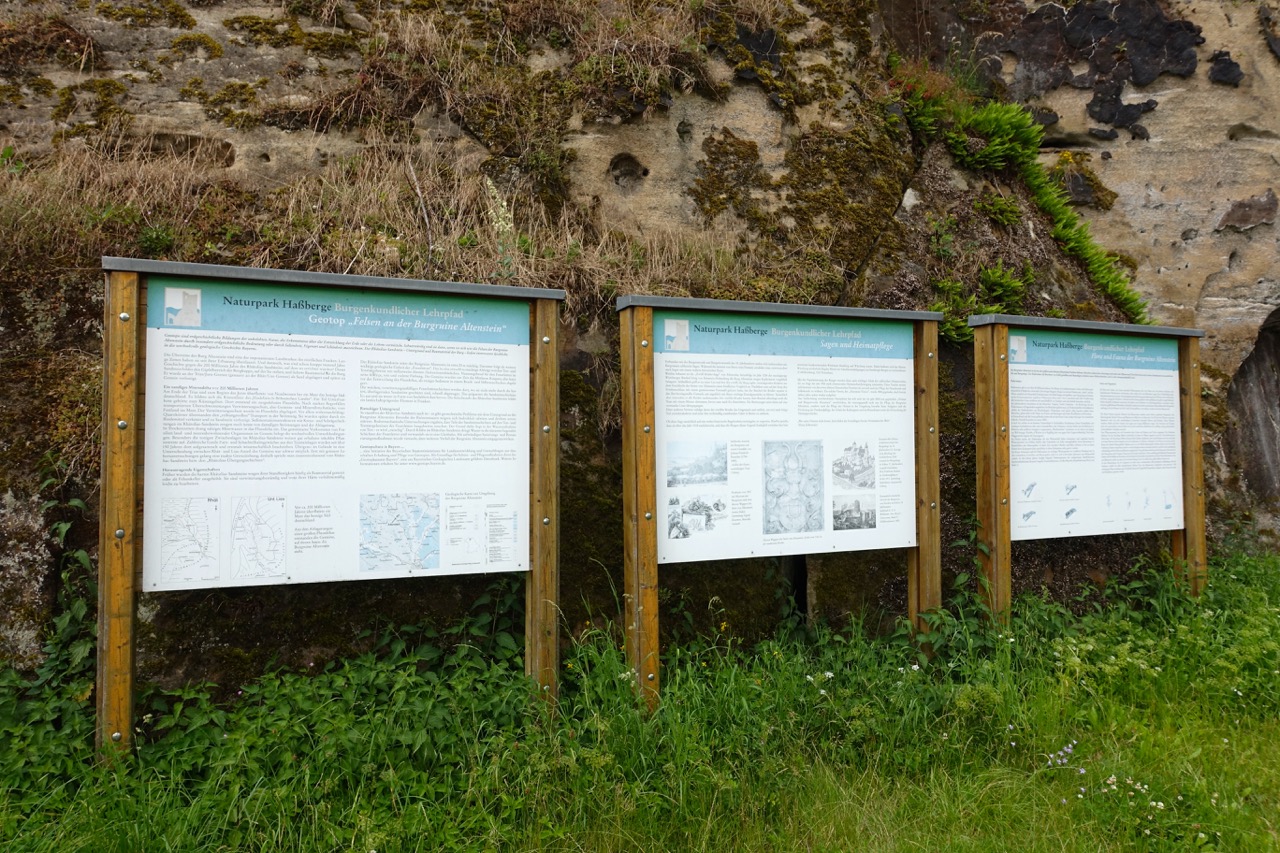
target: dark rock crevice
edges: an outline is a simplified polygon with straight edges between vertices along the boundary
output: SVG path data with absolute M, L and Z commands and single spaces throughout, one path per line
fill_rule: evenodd
M 1280 407 L 1277 403 L 1280 399 L 1280 309 L 1276 309 L 1261 327 L 1253 352 L 1244 362 L 1232 381 L 1228 394 L 1230 422 L 1227 432 L 1227 445 L 1230 458 L 1238 460 L 1246 485 L 1253 495 L 1269 503 L 1280 502 Z

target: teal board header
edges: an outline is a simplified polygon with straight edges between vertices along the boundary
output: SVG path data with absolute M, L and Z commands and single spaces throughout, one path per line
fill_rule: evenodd
M 312 287 L 284 284 L 236 282 L 150 275 L 147 279 L 148 327 L 158 328 L 337 337 L 528 345 L 529 339 L 529 303 L 517 301 L 424 293 Z
M 1082 367 L 1178 371 L 1178 343 L 1174 339 L 1058 331 L 1049 329 L 1011 328 L 1009 332 L 1009 360 L 1012 365 L 1023 364 L 1042 366 Z
M 914 326 L 910 321 L 852 320 L 818 316 L 754 314 L 655 310 L 654 317 L 655 352 L 667 354 L 677 353 L 863 358 L 909 359 L 913 357 Z

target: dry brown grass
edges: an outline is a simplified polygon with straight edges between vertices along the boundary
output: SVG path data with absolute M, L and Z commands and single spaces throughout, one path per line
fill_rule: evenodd
M 564 289 L 566 323 L 609 330 L 615 326 L 614 299 L 625 294 L 778 296 L 783 287 L 757 259 L 737 251 L 727 234 L 659 232 L 640 237 L 597 232 L 588 217 L 568 207 L 552 218 L 529 196 L 499 187 L 476 168 L 446 160 L 427 149 L 385 142 L 368 146 L 362 154 L 275 188 L 252 189 L 228 182 L 224 172 L 191 159 L 144 157 L 145 145 L 66 146 L 15 175 L 0 175 L 0 230 L 7 236 L 0 271 L 4 284 L 0 321 L 7 333 L 0 356 L 31 363 L 84 365 L 79 353 L 97 351 L 101 305 L 100 257 L 107 255 L 447 281 L 460 281 Z M 94 455 L 81 422 L 62 421 L 40 438 L 82 468 Z M 598 383 L 608 389 L 615 367 L 608 351 L 590 356 Z M 147 234 L 172 237 L 165 252 L 147 251 Z M 603 419 L 612 423 L 618 414 L 605 393 Z
M 94 69 L 96 52 L 93 40 L 56 14 L 43 14 L 32 11 L 24 14 L 11 21 L 0 21 L 0 77 L 17 78 L 28 75 L 31 67 L 39 61 L 52 61 L 64 67 L 85 71 Z

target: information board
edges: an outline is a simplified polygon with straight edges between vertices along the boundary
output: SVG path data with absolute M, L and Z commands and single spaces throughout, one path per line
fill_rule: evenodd
M 1172 339 L 1027 328 L 1010 329 L 1008 344 L 1010 491 L 1010 539 L 1021 540 L 1177 529 L 1184 527 L 1178 343 Z
M 143 587 L 147 591 L 525 570 L 529 567 L 529 302 L 462 296 L 151 276 L 147 280 Z
M 659 519 L 657 557 L 659 563 L 915 546 L 917 537 L 914 430 L 913 323 L 814 316 L 657 310 L 653 313 L 655 446 Z

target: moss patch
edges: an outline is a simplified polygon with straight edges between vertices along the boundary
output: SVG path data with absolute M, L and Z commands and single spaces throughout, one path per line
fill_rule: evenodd
M 915 162 L 909 153 L 898 146 L 878 110 L 863 110 L 848 131 L 813 125 L 788 148 L 785 161 L 788 171 L 780 182 L 787 198 L 779 213 L 795 222 L 793 230 L 808 240 L 825 246 L 834 263 L 855 280 L 886 231 L 893 231 L 893 218 Z
M 298 46 L 310 53 L 329 58 L 341 58 L 358 51 L 359 41 L 348 32 L 327 32 L 307 31 L 302 28 L 297 17 L 292 15 L 281 19 L 273 19 L 244 15 L 227 18 L 221 23 L 228 29 L 240 34 L 251 44 L 279 48 Z
M 731 211 L 758 231 L 768 227 L 771 220 L 762 205 L 762 195 L 773 187 L 773 183 L 761 164 L 758 145 L 754 141 L 740 138 L 728 128 L 722 128 L 719 134 L 711 134 L 703 141 L 702 149 L 707 158 L 698 163 L 696 176 L 689 192 L 707 224 L 726 211 Z
M 1088 153 L 1064 151 L 1059 154 L 1057 162 L 1048 171 L 1049 178 L 1057 183 L 1074 205 L 1088 206 L 1103 210 L 1110 210 L 1117 197 L 1116 193 L 1105 186 L 1097 175 L 1087 164 L 1091 158 Z
M 257 91 L 266 85 L 267 80 L 261 79 L 252 84 L 238 81 L 229 82 L 216 92 L 210 93 L 205 89 L 204 82 L 199 78 L 192 78 L 179 92 L 180 97 L 201 103 L 205 108 L 205 113 L 209 118 L 220 122 L 227 126 L 242 130 L 251 129 L 262 122 L 261 114 L 245 109 L 257 103 Z
M 118 101 L 127 91 L 126 85 L 118 80 L 107 78 L 94 78 L 78 84 L 61 88 L 57 92 L 57 102 L 50 115 L 54 121 L 72 123 L 70 129 L 55 133 L 55 141 L 62 138 L 121 131 L 131 123 L 132 117 Z M 83 121 L 74 121 L 83 116 Z
M 116 4 L 100 2 L 95 5 L 94 10 L 101 17 L 122 23 L 131 27 L 150 27 L 163 26 L 184 29 L 191 29 L 195 27 L 196 21 L 178 0 L 139 0 L 139 2 Z
M 187 34 L 176 37 L 171 44 L 170 48 L 171 54 L 192 57 L 203 53 L 206 59 L 217 59 L 223 55 L 223 47 L 217 40 L 205 33 Z
M 850 121 L 848 130 L 815 123 L 798 136 L 786 150 L 783 175 L 773 179 L 762 167 L 757 144 L 725 128 L 703 141 L 706 158 L 698 163 L 698 174 L 688 192 L 707 222 L 729 210 L 743 220 L 759 241 L 749 249 L 781 284 L 770 301 L 805 302 L 815 304 L 862 304 L 865 295 L 858 286 L 862 271 L 883 240 L 889 239 L 888 250 L 896 244 L 896 226 L 893 217 L 914 164 L 911 152 L 900 145 L 880 111 L 870 108 L 858 111 L 858 121 Z
M 7 99 L 14 104 L 21 103 L 23 87 L 40 96 L 47 97 L 53 93 L 54 86 L 48 79 L 37 74 L 35 69 L 43 63 L 53 63 L 63 68 L 94 72 L 98 66 L 96 46 L 91 38 L 78 30 L 61 17 L 28 15 L 11 22 L 0 21 L 0 81 L 6 84 Z

